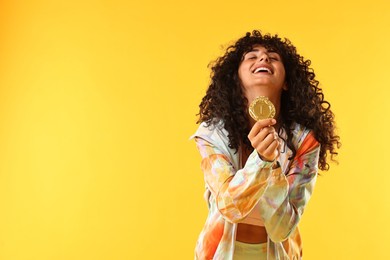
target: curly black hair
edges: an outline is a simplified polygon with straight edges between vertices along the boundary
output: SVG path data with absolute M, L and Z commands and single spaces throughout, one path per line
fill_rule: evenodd
M 248 101 L 243 92 L 238 74 L 238 70 L 245 54 L 253 49 L 253 45 L 261 45 L 269 51 L 275 52 L 280 55 L 286 71 L 286 81 L 288 89 L 282 92 L 280 117 L 279 122 L 287 135 L 286 143 L 293 153 L 290 159 L 296 155 L 296 149 L 292 143 L 293 122 L 298 123 L 312 130 L 316 139 L 321 145 L 318 165 L 321 170 L 328 170 L 327 155 L 330 154 L 332 161 L 337 154 L 336 149 L 340 147 L 339 136 L 335 134 L 334 115 L 330 108 L 330 103 L 324 100 L 323 90 L 318 86 L 320 82 L 315 79 L 315 73 L 310 67 L 311 61 L 305 59 L 297 53 L 296 49 L 288 39 L 282 39 L 277 35 L 263 34 L 256 29 L 252 33 L 247 32 L 245 36 L 239 39 L 232 45 L 227 48 L 225 54 L 210 64 L 211 70 L 211 82 L 199 106 L 200 110 L 197 123 L 204 122 L 208 125 L 215 123 L 222 119 L 224 123 L 224 128 L 228 131 L 229 147 L 237 150 L 241 144 L 248 149 L 253 149 L 247 136 L 250 130 L 248 110 Z

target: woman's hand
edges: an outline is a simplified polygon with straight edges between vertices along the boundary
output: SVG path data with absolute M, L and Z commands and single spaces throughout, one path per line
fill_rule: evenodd
M 279 154 L 280 154 L 279 149 L 280 145 L 278 135 L 273 125 L 277 124 L 275 119 L 263 119 L 265 120 L 260 120 L 255 123 L 250 132 L 248 136 L 249 139 L 253 148 L 256 149 L 261 159 L 267 161 L 273 161 L 278 158 Z

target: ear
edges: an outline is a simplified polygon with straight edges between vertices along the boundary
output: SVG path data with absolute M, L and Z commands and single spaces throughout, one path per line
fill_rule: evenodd
M 286 81 L 285 81 L 282 87 L 283 90 L 287 91 L 288 89 L 288 87 Z

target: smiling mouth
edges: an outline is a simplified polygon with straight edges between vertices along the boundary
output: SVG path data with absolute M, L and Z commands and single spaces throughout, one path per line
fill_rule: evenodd
M 253 72 L 254 74 L 261 73 L 265 73 L 272 74 L 272 72 L 269 68 L 263 67 L 259 67 Z

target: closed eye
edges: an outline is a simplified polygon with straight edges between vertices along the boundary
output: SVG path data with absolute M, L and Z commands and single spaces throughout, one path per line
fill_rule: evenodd
M 245 58 L 247 59 L 251 59 L 249 60 L 254 59 L 258 58 L 254 55 L 250 55 Z
M 273 60 L 279 61 L 280 60 L 280 56 L 275 52 L 270 52 L 269 57 L 272 61 Z

